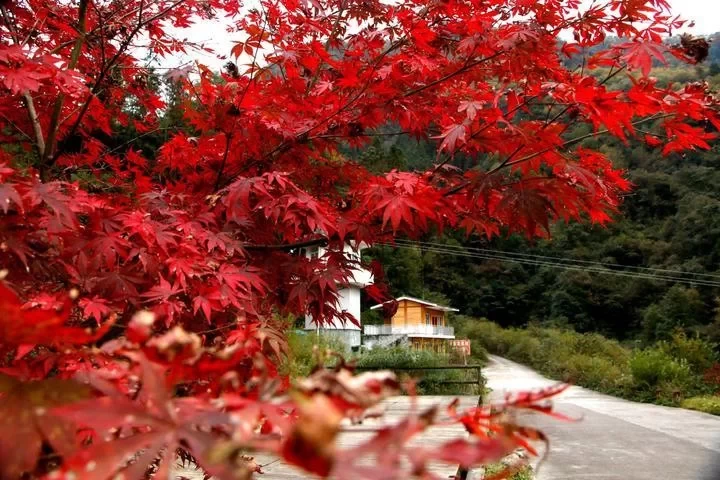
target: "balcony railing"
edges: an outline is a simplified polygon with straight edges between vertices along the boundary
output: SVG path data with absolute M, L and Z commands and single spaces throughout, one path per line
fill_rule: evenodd
M 364 325 L 364 335 L 405 335 L 412 336 L 435 337 L 454 337 L 454 328 L 445 326 L 423 325 L 406 325 L 402 326 L 386 325 Z

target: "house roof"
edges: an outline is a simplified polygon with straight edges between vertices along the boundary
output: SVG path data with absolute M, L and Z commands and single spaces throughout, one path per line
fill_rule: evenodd
M 458 312 L 458 309 L 440 305 L 435 303 L 420 299 L 408 296 L 402 296 L 395 299 L 397 301 L 407 300 L 413 302 L 421 304 L 437 310 L 449 312 Z M 370 309 L 373 310 L 381 308 L 385 304 L 392 302 L 393 301 L 388 301 L 383 303 L 372 306 Z

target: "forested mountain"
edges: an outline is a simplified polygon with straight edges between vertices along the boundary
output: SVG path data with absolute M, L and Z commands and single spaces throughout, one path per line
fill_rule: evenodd
M 465 314 L 486 317 L 503 325 L 524 325 L 530 322 L 567 326 L 580 331 L 597 331 L 617 338 L 652 341 L 666 337 L 678 327 L 720 340 L 720 318 L 717 312 L 720 294 L 720 147 L 716 143 L 711 150 L 681 155 L 673 153 L 664 156 L 660 150 L 637 144 L 632 147 L 606 137 L 585 140 L 584 145 L 608 153 L 616 164 L 628 170 L 628 179 L 636 185 L 609 225 L 558 224 L 551 227 L 551 238 L 532 244 L 517 236 L 503 236 L 490 241 L 477 237 L 466 238 L 449 231 L 413 246 L 373 248 L 367 255 L 380 260 L 393 293 L 445 298 Z M 361 160 L 380 170 L 392 168 L 409 169 L 425 167 L 435 161 L 432 148 L 407 138 L 388 135 L 377 137 L 371 148 L 356 153 Z M 683 67 L 671 64 L 654 69 L 653 74 L 662 85 L 676 85 L 691 82 L 708 82 L 716 93 L 720 90 L 720 34 L 716 34 L 707 60 L 697 66 Z M 607 85 L 613 88 L 630 86 L 632 79 L 624 74 L 613 77 Z M 494 258 L 500 255 L 487 250 L 521 253 L 520 262 Z M 569 269 L 553 265 L 568 260 L 603 263 L 603 267 L 581 263 Z M 473 159 L 457 158 L 454 165 L 465 169 Z M 449 251 L 453 247 L 462 247 L 462 256 Z M 621 271 L 621 275 L 604 274 L 602 270 Z M 572 137 L 585 133 L 578 129 Z M 693 273 L 681 275 L 677 271 Z

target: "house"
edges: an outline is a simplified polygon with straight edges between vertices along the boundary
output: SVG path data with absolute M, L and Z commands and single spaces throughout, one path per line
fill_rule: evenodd
M 347 311 L 358 321 L 358 325 L 346 322 L 342 323 L 339 319 L 333 323 L 319 326 L 309 314 L 305 316 L 305 330 L 320 333 L 327 336 L 334 336 L 351 348 L 358 348 L 361 344 L 361 329 L 360 325 L 361 311 L 361 290 L 373 282 L 372 273 L 365 269 L 359 268 L 353 270 L 351 278 L 339 288 L 339 295 L 336 307 L 339 311 Z M 342 252 L 349 258 L 360 261 L 360 248 L 356 248 L 351 244 L 346 244 Z M 305 250 L 305 255 L 311 258 L 323 257 L 326 250 L 322 246 Z
M 416 298 L 403 296 L 396 299 L 398 306 L 396 313 L 383 325 L 368 325 L 364 326 L 363 344 L 368 347 L 399 344 L 405 341 L 413 348 L 444 352 L 448 352 L 448 341 L 455 339 L 454 330 L 448 323 L 447 312 L 457 312 L 457 309 Z M 371 310 L 381 309 L 385 304 L 379 304 L 371 307 Z

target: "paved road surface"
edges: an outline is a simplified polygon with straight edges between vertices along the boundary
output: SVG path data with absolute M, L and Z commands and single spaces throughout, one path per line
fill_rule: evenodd
M 352 426 L 347 424 L 343 429 L 338 442 L 340 448 L 346 449 L 366 441 L 382 426 L 394 424 L 400 421 L 406 417 L 411 407 L 410 398 L 405 396 L 388 398 L 383 404 L 385 412 L 381 419 L 368 419 L 361 425 Z M 263 470 L 266 474 L 254 476 L 259 480 L 301 480 L 317 478 L 268 455 L 258 455 L 254 458 L 259 464 L 264 465 Z M 465 430 L 460 424 L 435 426 L 418 437 L 414 443 L 421 444 L 427 446 L 438 445 L 465 435 Z M 419 412 L 433 405 L 448 406 L 456 397 L 449 396 L 422 396 L 417 398 L 417 407 Z M 449 478 L 454 477 L 457 471 L 457 465 L 434 464 L 430 466 L 430 470 L 440 478 Z M 181 476 L 193 480 L 202 480 L 204 474 L 196 469 L 178 467 L 174 473 L 173 477 Z M 460 400 L 460 408 L 464 409 L 477 406 L 478 396 L 462 396 Z M 331 478 L 341 480 L 353 480 L 344 474 L 340 465 L 338 471 Z M 371 458 L 361 460 L 361 464 L 373 463 Z M 376 480 L 385 480 L 380 477 Z M 441 418 L 445 415 L 443 410 Z
M 554 402 L 558 411 L 576 418 L 582 417 L 582 422 L 568 423 L 533 414 L 523 417 L 521 422 L 540 427 L 549 436 L 551 444 L 550 456 L 541 466 L 536 480 L 720 480 L 710 467 L 720 462 L 720 417 L 682 409 L 642 404 L 619 399 L 578 387 L 572 387 Z M 503 392 L 543 387 L 556 383 L 519 364 L 497 357 L 492 357 L 490 366 L 483 371 L 492 390 L 490 399 L 502 397 Z

